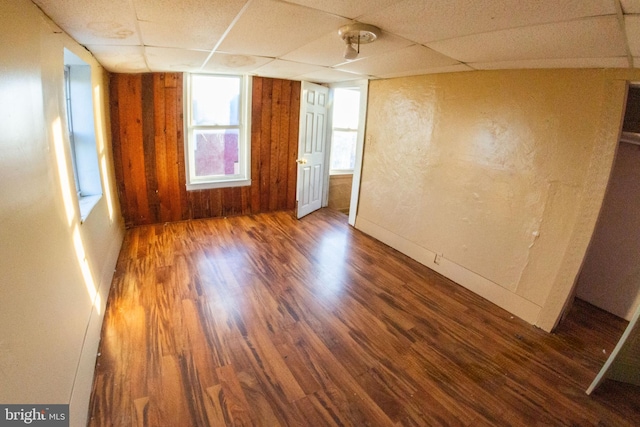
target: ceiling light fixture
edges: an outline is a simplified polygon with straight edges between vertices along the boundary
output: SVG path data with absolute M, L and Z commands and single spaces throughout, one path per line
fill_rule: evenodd
M 360 49 L 360 45 L 370 43 L 376 40 L 381 34 L 381 30 L 377 27 L 372 25 L 359 23 L 352 24 L 346 25 L 339 29 L 338 33 L 345 43 L 346 46 L 344 54 L 344 58 L 348 60 L 353 60 L 357 58 Z

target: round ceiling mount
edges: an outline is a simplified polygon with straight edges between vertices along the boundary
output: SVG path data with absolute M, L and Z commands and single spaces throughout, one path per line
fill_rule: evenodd
M 341 27 L 338 32 L 341 38 L 347 43 L 353 43 L 366 44 L 375 41 L 381 34 L 381 29 L 373 25 L 358 23 L 350 24 Z

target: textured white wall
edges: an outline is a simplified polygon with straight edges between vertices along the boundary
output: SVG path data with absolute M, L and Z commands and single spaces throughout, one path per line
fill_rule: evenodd
M 624 101 L 625 78 L 638 77 L 638 72 L 594 70 L 508 70 L 434 75 L 375 81 L 370 82 L 365 154 L 357 226 L 523 318 L 548 330 L 552 328 L 573 285 L 597 217 L 614 154 Z M 439 263 L 432 262 L 436 254 L 441 255 Z

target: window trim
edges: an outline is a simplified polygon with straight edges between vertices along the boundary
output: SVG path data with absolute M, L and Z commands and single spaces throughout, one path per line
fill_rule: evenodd
M 251 76 L 245 75 L 211 74 L 199 73 L 186 73 L 184 88 L 184 118 L 184 136 L 185 175 L 187 191 L 208 189 L 238 187 L 251 185 L 251 104 L 252 82 Z M 241 89 L 239 104 L 239 126 L 213 126 L 209 125 L 192 126 L 192 104 L 191 91 L 192 77 L 196 75 L 239 78 Z M 191 154 L 194 148 L 194 131 L 204 129 L 238 129 L 239 135 L 239 158 L 240 174 L 230 176 L 226 175 L 212 176 L 197 178 L 191 174 L 194 167 L 194 158 Z
M 358 126 L 355 128 L 351 128 L 333 127 L 333 108 L 335 101 L 335 89 L 354 90 L 361 94 L 361 89 L 360 85 L 346 84 L 344 85 L 336 85 L 331 88 L 331 96 L 332 102 L 330 130 L 330 152 L 328 158 L 329 172 L 329 176 L 344 175 L 350 175 L 354 174 L 356 161 L 354 161 L 354 168 L 346 169 L 335 169 L 331 168 L 331 156 L 333 151 L 334 137 L 334 132 L 352 132 L 356 134 L 356 152 L 357 148 L 358 140 L 361 134 L 360 123 L 361 118 L 360 109 L 358 115 Z M 359 101 L 362 102 L 361 96 Z
M 68 48 L 63 47 L 63 58 L 64 66 L 63 70 L 64 84 L 65 110 L 64 109 L 68 143 L 71 161 L 71 168 L 73 173 L 76 201 L 80 216 L 80 224 L 84 223 L 104 194 L 104 186 L 102 172 L 99 165 L 100 159 L 95 130 L 95 107 L 93 93 L 93 71 L 92 67 Z M 85 110 L 91 112 L 82 120 L 74 122 L 74 114 Z M 76 134 L 74 127 L 77 122 L 81 125 L 82 132 Z M 83 135 L 78 140 L 75 135 Z M 78 95 L 78 88 L 86 88 L 90 88 L 80 90 Z

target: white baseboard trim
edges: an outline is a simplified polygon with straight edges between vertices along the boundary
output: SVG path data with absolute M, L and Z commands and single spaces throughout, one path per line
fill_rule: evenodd
M 122 229 L 112 241 L 104 257 L 96 295 L 100 298 L 99 308 L 92 306 L 88 320 L 85 336 L 78 363 L 77 373 L 74 382 L 70 399 L 70 423 L 71 427 L 80 426 L 87 426 L 89 407 L 96 363 L 96 359 L 99 346 L 102 327 L 107 301 L 117 262 L 124 239 L 124 233 Z
M 378 225 L 358 216 L 356 222 L 356 228 L 384 243 L 446 277 L 531 324 L 536 324 L 541 307 L 534 303 L 483 277 L 443 257 L 439 258 L 439 265 L 434 262 L 436 253 L 422 247 Z

